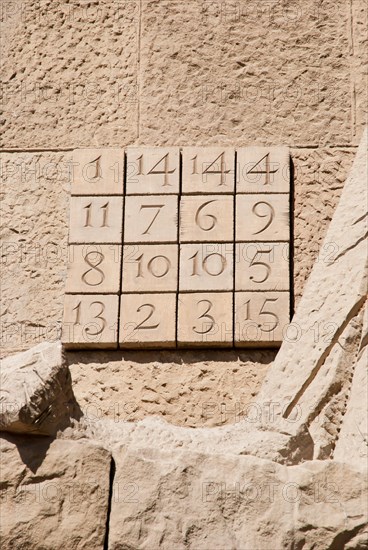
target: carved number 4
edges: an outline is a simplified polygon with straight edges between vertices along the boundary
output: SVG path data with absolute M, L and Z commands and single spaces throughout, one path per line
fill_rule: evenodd
M 226 173 L 230 173 L 230 169 L 225 171 L 226 164 L 225 163 L 225 152 L 222 152 L 218 157 L 203 170 L 202 174 L 221 174 L 220 182 L 219 186 L 225 185 L 226 179 Z M 198 174 L 197 167 L 197 155 L 191 159 L 193 163 L 193 167 L 192 174 Z
M 270 174 L 275 174 L 278 170 L 278 168 L 271 170 L 270 167 L 269 153 L 268 153 L 263 157 L 255 164 L 254 164 L 252 168 L 247 171 L 247 174 L 265 174 L 265 178 L 264 185 L 268 185 L 271 183 L 270 178 Z
M 168 153 L 162 157 L 147 173 L 147 175 L 160 175 L 160 174 L 164 175 L 164 181 L 163 186 L 168 186 L 172 185 L 168 181 L 168 175 L 174 173 L 176 170 L 176 168 L 169 170 L 169 153 Z M 138 175 L 144 175 L 143 168 L 143 153 L 138 159 Z M 162 162 L 163 166 L 159 170 L 159 166 Z

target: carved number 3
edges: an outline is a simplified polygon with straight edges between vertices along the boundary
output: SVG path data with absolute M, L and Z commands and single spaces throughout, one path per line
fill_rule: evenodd
M 106 320 L 102 315 L 105 310 L 105 305 L 99 301 L 95 301 L 90 303 L 90 308 L 96 304 L 100 306 L 100 311 L 95 315 L 94 315 L 93 319 L 98 319 L 102 321 L 102 325 L 100 329 L 95 332 L 92 331 L 90 327 L 86 326 L 85 331 L 86 333 L 92 336 L 96 336 L 102 333 L 107 324 Z M 80 317 L 81 301 L 72 309 L 76 311 L 76 316 L 75 320 L 74 325 L 80 325 Z
M 208 314 L 211 309 L 213 306 L 212 302 L 208 300 L 202 299 L 204 300 L 200 300 L 197 304 L 198 305 L 202 303 L 206 303 L 207 305 L 207 309 L 205 309 L 204 313 L 197 318 L 200 319 L 204 319 L 209 320 L 210 324 L 207 329 L 203 330 L 197 330 L 195 326 L 192 327 L 194 332 L 198 333 L 199 334 L 206 334 L 211 331 L 215 324 L 215 320 L 212 316 Z M 203 324 L 202 322 L 202 326 L 203 328 Z M 205 327 L 207 324 L 206 322 Z

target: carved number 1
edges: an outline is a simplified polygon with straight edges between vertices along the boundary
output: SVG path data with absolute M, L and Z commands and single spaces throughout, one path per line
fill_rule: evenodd
M 86 210 L 86 215 L 84 227 L 92 227 L 91 220 L 91 215 L 92 203 L 90 203 L 83 208 Z M 103 211 L 103 217 L 101 226 L 99 227 L 108 227 L 107 221 L 108 211 L 109 202 L 108 202 L 99 208 Z
M 95 315 L 94 315 L 93 319 L 98 319 L 102 321 L 102 327 L 98 330 L 96 332 L 92 332 L 91 328 L 87 326 L 85 329 L 86 333 L 92 336 L 96 336 L 102 333 L 107 324 L 106 319 L 101 315 L 105 310 L 105 305 L 99 301 L 95 301 L 90 303 L 90 308 L 96 304 L 101 306 L 100 311 Z M 81 307 L 81 301 L 73 308 L 73 311 L 76 311 L 76 315 L 74 325 L 80 325 Z

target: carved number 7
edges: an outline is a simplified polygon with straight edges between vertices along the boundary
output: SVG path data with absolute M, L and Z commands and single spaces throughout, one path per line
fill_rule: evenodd
M 141 210 L 150 208 L 154 208 L 158 210 L 156 212 L 153 217 L 153 218 L 146 229 L 142 234 L 142 235 L 149 234 L 149 231 L 160 212 L 164 205 L 141 205 L 140 211 Z

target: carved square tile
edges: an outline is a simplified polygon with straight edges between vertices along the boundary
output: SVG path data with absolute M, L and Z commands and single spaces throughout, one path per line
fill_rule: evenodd
M 267 194 L 267 196 L 256 194 L 236 195 L 236 241 L 288 241 L 290 237 L 289 194 Z
M 176 294 L 125 294 L 121 295 L 119 344 L 120 348 L 139 347 L 175 347 L 176 343 Z
M 64 314 L 62 330 L 62 341 L 66 348 L 117 348 L 118 309 L 119 305 L 119 297 L 116 295 L 72 295 L 66 294 L 64 301 Z
M 124 150 L 120 148 L 106 148 L 94 149 L 87 148 L 83 149 L 76 149 L 73 153 L 73 165 L 71 171 L 71 195 L 119 195 L 123 194 L 124 172 Z
M 103 245 L 83 244 L 85 245 L 69 245 L 68 250 L 68 269 L 66 287 L 66 293 L 103 293 L 110 294 L 118 293 L 120 289 L 121 251 L 122 246 L 111 244 L 107 245 Z
M 234 207 L 234 196 L 222 195 L 193 196 L 187 195 L 181 197 L 180 206 L 180 238 L 181 242 L 203 242 L 207 241 L 218 242 L 232 242 L 234 237 L 233 221 Z
M 182 153 L 182 194 L 210 194 L 233 193 L 235 188 L 235 153 L 234 148 L 228 147 L 184 147 Z
M 180 291 L 203 290 L 203 291 L 214 290 L 220 290 L 225 291 L 233 289 L 233 252 L 234 248 L 233 244 L 228 243 L 224 244 L 218 243 L 201 243 L 197 244 L 183 244 L 180 248 L 180 263 L 179 286 Z
M 123 264 L 122 287 L 122 292 L 176 292 L 178 284 L 178 248 L 177 244 L 167 245 L 154 244 L 154 245 L 131 244 L 123 246 Z
M 179 193 L 180 169 L 180 156 L 179 147 L 128 147 L 127 152 L 126 187 L 126 194 L 172 194 Z
M 256 291 L 271 290 L 289 290 L 289 247 L 288 243 L 279 243 L 263 242 L 261 243 L 237 243 L 235 253 L 235 290 L 252 290 Z
M 266 346 L 280 345 L 286 332 L 289 321 L 289 292 L 274 292 L 267 291 L 263 292 L 235 292 L 235 346 L 255 346 L 259 345 Z
M 87 197 L 71 197 L 70 202 L 70 216 L 69 243 L 120 243 L 122 239 L 123 199 L 123 197 L 102 196 L 104 197 L 91 196 Z
M 223 293 L 208 293 L 180 293 L 178 301 L 178 346 L 205 346 L 209 347 L 214 346 L 232 346 L 233 340 L 233 295 L 231 292 Z
M 177 242 L 178 238 L 178 196 L 125 196 L 125 205 L 124 238 L 125 243 L 133 243 L 160 242 L 164 243 Z
M 290 159 L 289 148 L 284 146 L 276 147 L 269 147 L 251 146 L 237 149 L 237 193 L 288 193 L 290 189 Z

